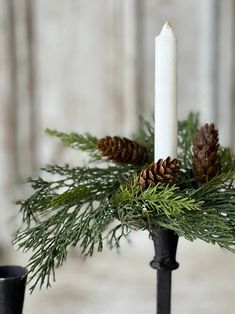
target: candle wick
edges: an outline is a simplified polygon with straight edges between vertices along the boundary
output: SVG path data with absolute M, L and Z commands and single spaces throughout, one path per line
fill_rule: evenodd
M 164 25 L 164 28 L 168 28 L 166 29 L 172 28 L 171 23 L 168 21 L 166 21 Z

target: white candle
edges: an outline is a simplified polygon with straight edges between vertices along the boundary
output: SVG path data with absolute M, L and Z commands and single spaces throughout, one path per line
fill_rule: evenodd
M 218 89 L 218 81 L 217 79 L 219 66 L 217 53 L 218 39 L 219 34 L 218 30 L 219 26 L 218 11 L 218 0 L 201 0 L 199 6 L 201 9 L 200 15 L 201 29 L 200 33 L 199 56 L 199 114 L 200 124 L 211 123 L 217 122 Z
M 176 38 L 168 21 L 164 26 L 160 34 L 155 38 L 155 144 L 154 142 L 155 150 L 155 156 L 154 154 L 155 163 L 160 157 L 164 159 L 169 156 L 173 158 L 177 157 L 177 79 L 176 56 Z

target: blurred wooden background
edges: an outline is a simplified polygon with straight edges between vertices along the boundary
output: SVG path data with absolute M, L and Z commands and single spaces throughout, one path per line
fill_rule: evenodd
M 232 0 L 203 0 L 199 1 L 187 0 L 99 0 L 61 0 L 0 0 L 0 143 L 1 147 L 0 154 L 0 194 L 3 203 L 13 200 L 23 180 L 36 172 L 45 163 L 61 160 L 71 159 L 58 143 L 47 137 L 43 132 L 46 127 L 56 128 L 65 131 L 91 132 L 98 135 L 111 134 L 130 135 L 138 126 L 138 115 L 152 119 L 154 107 L 154 39 L 166 20 L 170 20 L 177 35 L 178 43 L 179 119 L 184 118 L 190 110 L 204 112 L 206 107 L 216 107 L 215 114 L 212 120 L 218 125 L 223 145 L 234 147 L 234 107 L 235 63 L 233 58 L 235 49 L 234 28 L 234 5 Z M 6 204 L 0 207 L 4 218 Z M 11 205 L 9 210 L 14 212 L 15 208 Z
M 64 150 L 60 143 L 44 134 L 45 127 L 49 127 L 64 131 L 90 132 L 100 136 L 108 134 L 130 136 L 138 126 L 138 116 L 142 114 L 145 118 L 152 119 L 154 107 L 154 38 L 160 31 L 165 21 L 169 20 L 172 24 L 178 40 L 179 119 L 185 118 L 189 111 L 202 111 L 201 121 L 211 119 L 219 129 L 222 143 L 235 149 L 235 93 L 235 5 L 233 0 L 96 0 L 0 0 L 0 197 L 1 201 L 0 214 L 0 247 L 11 250 L 10 239 L 16 224 L 10 219 L 18 211 L 13 202 L 24 194 L 25 178 L 37 174 L 42 164 L 56 162 L 71 162 L 76 164 L 80 160 L 77 153 L 70 150 Z M 216 107 L 212 116 L 206 108 Z
M 187 0 L 99 0 L 61 0 L 0 0 L 0 146 L 0 186 L 2 221 L 4 221 L 6 213 L 14 213 L 15 207 L 9 202 L 14 200 L 25 178 L 36 173 L 43 164 L 60 160 L 65 162 L 78 157 L 74 152 L 66 153 L 58 142 L 44 135 L 44 128 L 49 127 L 65 131 L 91 132 L 97 135 L 111 134 L 130 135 L 138 126 L 138 116 L 142 115 L 146 118 L 152 119 L 154 107 L 154 39 L 166 20 L 170 20 L 177 35 L 178 43 L 179 119 L 186 117 L 190 110 L 204 112 L 206 108 L 216 107 L 212 120 L 219 127 L 221 140 L 224 145 L 234 147 L 234 110 L 235 63 L 233 58 L 235 49 L 234 28 L 234 4 L 232 0 L 203 0 L 199 1 Z
M 220 1 L 214 0 L 199 1 L 187 0 L 149 0 L 145 1 L 137 0 L 65 0 L 61 1 L 49 0 L 0 0 L 0 70 L 1 122 L 1 164 L 5 165 L 1 172 L 1 181 L 15 181 L 29 175 L 51 156 L 49 152 L 53 148 L 44 144 L 43 131 L 46 126 L 55 127 L 62 130 L 89 131 L 97 134 L 112 133 L 130 134 L 137 127 L 139 114 L 151 118 L 153 113 L 154 93 L 154 38 L 159 32 L 166 18 L 171 21 L 178 38 L 179 106 L 179 118 L 184 118 L 190 110 L 198 111 L 204 104 L 213 101 L 216 111 L 215 121 L 219 127 L 226 145 L 230 145 L 232 101 L 233 69 L 233 8 L 231 0 Z

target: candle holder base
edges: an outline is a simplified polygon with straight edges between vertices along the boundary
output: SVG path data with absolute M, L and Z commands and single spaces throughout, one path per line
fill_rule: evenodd
M 159 229 L 161 228 L 153 230 L 153 238 L 155 253 L 154 259 L 150 263 L 151 267 L 157 270 L 157 296 L 156 294 L 157 303 L 156 314 L 170 314 L 171 310 L 171 272 L 179 267 L 179 263 L 175 260 L 178 241 L 178 235 L 174 231 L 165 229 Z
M 154 259 L 150 262 L 150 266 L 154 269 L 161 270 L 174 270 L 178 268 L 179 267 L 179 263 L 175 260 L 178 241 L 178 236 L 174 231 L 165 229 L 157 229 L 153 231 L 153 238 L 155 254 Z

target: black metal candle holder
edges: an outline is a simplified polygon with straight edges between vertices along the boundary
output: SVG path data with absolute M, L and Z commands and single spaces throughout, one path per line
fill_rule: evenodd
M 0 314 L 22 314 L 24 299 L 25 290 L 27 275 L 27 269 L 20 266 L 14 266 L 9 265 L 5 266 L 0 266 Z
M 159 314 L 170 314 L 171 310 L 171 272 L 179 267 L 179 265 L 175 260 L 178 241 L 178 235 L 174 231 L 165 229 L 158 228 L 153 230 L 152 235 L 154 244 L 155 254 L 153 261 L 149 262 L 151 267 L 157 270 L 157 281 L 156 302 L 157 300 L 156 313 Z

